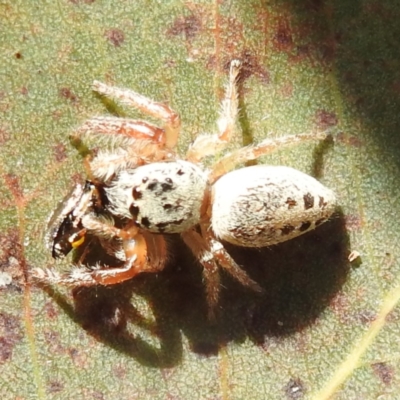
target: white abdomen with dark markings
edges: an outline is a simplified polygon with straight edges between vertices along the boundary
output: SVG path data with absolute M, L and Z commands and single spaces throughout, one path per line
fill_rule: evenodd
M 312 177 L 292 168 L 280 166 L 253 166 L 231 172 L 221 177 L 214 185 L 212 191 L 212 229 L 218 238 L 233 244 L 246 247 L 262 247 L 285 241 L 309 231 L 328 219 L 335 209 L 336 201 L 334 193 Z

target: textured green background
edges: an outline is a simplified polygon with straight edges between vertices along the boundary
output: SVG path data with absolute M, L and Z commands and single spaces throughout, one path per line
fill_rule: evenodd
M 0 398 L 5 399 L 328 399 L 400 399 L 399 358 L 400 354 L 399 273 L 400 60 L 400 2 L 388 1 L 293 1 L 117 1 L 101 0 L 0 1 L 0 38 L 0 283 L 12 276 L 12 283 L 0 288 Z M 310 143 L 266 157 L 260 162 L 290 165 L 316 176 L 338 193 L 341 209 L 333 220 L 309 235 L 259 252 L 230 248 L 232 255 L 265 289 L 264 296 L 253 295 L 226 277 L 217 324 L 207 323 L 200 269 L 177 238 L 170 239 L 173 257 L 169 266 L 159 275 L 143 276 L 118 287 L 71 291 L 56 288 L 48 291 L 25 285 L 31 267 L 66 267 L 68 261 L 55 266 L 42 242 L 45 219 L 75 180 L 84 176 L 81 160 L 68 143 L 68 134 L 88 117 L 109 112 L 125 115 L 131 111 L 106 105 L 89 90 L 93 79 L 128 87 L 169 104 L 181 113 L 184 131 L 179 145 L 182 153 L 199 131 L 214 132 L 228 62 L 234 57 L 244 60 L 246 78 L 241 89 L 241 110 L 236 146 L 265 138 L 329 128 L 335 138 L 333 147 Z M 359 250 L 362 262 L 350 265 L 346 259 L 351 250 Z

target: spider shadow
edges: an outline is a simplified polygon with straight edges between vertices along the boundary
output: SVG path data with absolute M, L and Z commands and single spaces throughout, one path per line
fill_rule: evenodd
M 179 307 L 171 313 L 179 317 L 179 325 L 187 337 L 193 351 L 203 354 L 215 354 L 221 345 L 231 342 L 240 342 L 249 338 L 259 345 L 272 336 L 284 337 L 300 331 L 313 324 L 332 301 L 346 280 L 350 266 L 348 259 L 350 245 L 342 213 L 338 211 L 332 219 L 315 230 L 295 239 L 268 248 L 256 249 L 247 249 L 225 245 L 229 252 L 238 264 L 242 266 L 250 276 L 262 286 L 263 294 L 255 293 L 234 282 L 230 277 L 224 276 L 220 302 L 216 320 L 213 324 L 206 320 L 206 306 L 199 304 L 192 306 L 205 296 L 196 283 L 180 282 L 183 278 L 182 272 L 170 290 L 180 294 Z
M 178 328 L 164 317 L 170 312 L 166 306 L 168 294 L 165 289 L 164 280 L 157 274 L 143 274 L 132 280 L 117 285 L 88 287 L 80 287 L 72 290 L 72 303 L 68 297 L 46 286 L 41 287 L 54 300 L 72 320 L 79 325 L 92 337 L 119 352 L 129 355 L 145 366 L 167 368 L 175 365 L 182 359 L 182 344 L 181 335 Z M 74 258 L 79 259 L 83 264 L 92 265 L 100 261 L 106 265 L 114 265 L 115 260 L 104 253 L 99 242 L 90 242 L 90 251 L 86 253 L 88 258 L 81 259 L 81 253 L 87 250 L 84 246 Z
M 264 290 L 261 294 L 252 292 L 223 274 L 220 303 L 214 321 L 208 320 L 204 288 L 200 266 L 178 236 L 169 238 L 169 246 L 174 258 L 160 274 L 145 274 L 125 283 L 113 286 L 73 289 L 73 305 L 65 297 L 45 288 L 64 311 L 91 336 L 118 351 L 134 358 L 143 365 L 159 368 L 167 368 L 176 365 L 181 361 L 183 353 L 182 334 L 188 339 L 191 351 L 204 356 L 216 354 L 222 345 L 232 342 L 240 342 L 248 338 L 258 344 L 264 343 L 267 338 L 273 336 L 286 336 L 310 326 L 330 303 L 345 281 L 349 270 L 347 256 L 350 251 L 342 214 L 338 213 L 332 219 L 315 230 L 298 238 L 269 248 L 248 249 L 225 245 L 230 254 Z M 99 250 L 95 245 L 92 256 L 99 260 Z M 104 254 L 101 259 L 108 262 Z

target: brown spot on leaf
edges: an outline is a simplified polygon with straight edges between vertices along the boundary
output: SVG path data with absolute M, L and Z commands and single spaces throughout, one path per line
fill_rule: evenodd
M 47 389 L 48 393 L 58 393 L 64 390 L 64 386 L 61 382 L 57 381 L 50 381 L 47 386 Z
M 266 68 L 260 64 L 258 57 L 249 50 L 245 49 L 238 58 L 241 60 L 242 64 L 241 71 L 240 70 L 239 80 L 243 81 L 247 79 L 253 75 L 260 79 L 261 83 L 268 84 L 270 81 L 270 75 Z M 226 65 L 226 69 L 229 70 L 230 60 Z
M 113 373 L 117 379 L 121 379 L 119 380 L 125 379 L 126 375 L 127 375 L 127 371 L 125 366 L 121 365 L 117 365 L 112 369 L 113 371 Z
M 59 354 L 57 355 L 65 354 L 65 347 L 64 347 L 60 338 L 60 334 L 57 332 L 53 330 L 48 330 L 44 332 L 44 336 L 46 343 L 47 343 L 49 352 L 54 355 Z
M 316 114 L 315 115 L 315 121 L 319 129 L 324 130 L 337 125 L 338 123 L 338 119 L 335 113 L 326 111 L 327 110 L 317 110 Z
M 278 26 L 274 35 L 273 40 L 274 48 L 279 51 L 289 52 L 293 48 L 293 43 L 292 32 L 288 18 L 283 18 L 278 22 Z
M 0 145 L 2 145 L 4 144 L 10 139 L 10 135 L 8 131 L 4 128 L 0 127 Z
M 13 288 L 18 281 L 22 285 L 24 280 L 24 276 L 22 266 L 25 263 L 20 242 L 19 241 L 18 231 L 16 230 L 10 229 L 4 233 L 0 235 L 0 269 L 10 275 L 14 284 Z
M 71 101 L 73 103 L 74 103 L 78 100 L 76 95 L 72 92 L 70 88 L 64 87 L 59 89 L 59 95 L 64 98 Z
M 66 153 L 66 149 L 65 145 L 61 143 L 56 143 L 58 144 L 53 145 L 53 155 L 55 159 L 57 162 L 61 162 L 65 160 L 67 156 Z
M 114 28 L 114 29 L 107 30 L 105 33 L 105 37 L 107 38 L 110 43 L 116 47 L 119 47 L 124 43 L 125 39 L 125 35 L 123 31 L 119 29 Z
M 20 52 L 16 52 L 14 55 L 16 59 L 22 59 L 23 57 L 21 53 Z
M 4 312 L 0 312 L 0 363 L 3 363 L 11 359 L 13 350 L 17 343 L 21 341 L 22 337 L 22 332 L 20 324 L 20 319 L 10 314 Z
M 394 368 L 386 363 L 385 362 L 382 362 L 378 363 L 372 364 L 373 371 L 384 384 L 388 385 L 392 382 L 394 374 Z
M 354 215 L 349 215 L 345 216 L 345 221 L 346 229 L 349 230 L 353 230 L 353 231 L 361 229 L 362 225 L 362 222 L 358 215 L 352 214 Z
M 183 35 L 186 40 L 191 40 L 196 37 L 201 30 L 202 26 L 201 20 L 197 16 L 193 15 L 187 16 L 180 16 L 175 19 L 171 27 L 167 31 L 167 35 L 176 36 Z
M 20 181 L 17 175 L 13 174 L 9 173 L 11 174 L 5 174 L 4 177 L 5 182 L 13 196 L 16 202 L 21 201 L 22 201 L 24 196 L 22 190 L 20 186 Z
M 362 147 L 363 143 L 358 137 L 353 136 L 349 136 L 344 133 L 345 132 L 340 132 L 337 136 L 336 134 L 335 140 L 338 142 L 358 148 Z
M 294 400 L 300 399 L 304 397 L 305 393 L 305 389 L 304 385 L 301 380 L 297 378 L 298 379 L 290 379 L 284 389 L 286 397 L 289 399 Z
M 55 319 L 58 315 L 59 314 L 57 310 L 51 302 L 47 302 L 44 307 L 44 310 L 48 318 L 53 319 Z
M 94 3 L 95 0 L 68 0 L 73 4 L 90 4 Z

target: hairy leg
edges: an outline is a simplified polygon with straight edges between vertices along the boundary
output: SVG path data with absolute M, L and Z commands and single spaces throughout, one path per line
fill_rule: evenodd
M 136 108 L 145 113 L 163 121 L 165 125 L 165 144 L 167 148 L 172 148 L 176 145 L 180 131 L 181 124 L 179 115 L 169 107 L 166 105 L 152 100 L 131 90 L 127 89 L 110 86 L 107 85 L 98 81 L 93 81 L 93 90 L 100 94 L 112 99 L 118 100 L 121 104 Z
M 258 144 L 245 147 L 238 149 L 227 154 L 218 161 L 212 168 L 209 178 L 211 184 L 223 175 L 232 170 L 238 165 L 253 160 L 270 153 L 278 149 L 295 145 L 312 140 L 325 140 L 330 136 L 326 133 L 318 132 L 317 133 L 301 134 L 272 139 L 266 139 Z
M 242 284 L 258 292 L 262 291 L 261 287 L 248 276 L 237 264 L 227 252 L 221 243 L 214 238 L 211 233 L 204 233 L 210 231 L 205 229 L 203 233 L 204 237 L 194 230 L 187 231 L 182 234 L 182 238 L 202 265 L 203 267 L 203 275 L 206 288 L 206 296 L 209 309 L 209 318 L 214 319 L 214 312 L 218 302 L 220 286 L 220 279 L 218 265 L 221 267 Z
M 81 219 L 87 230 L 105 240 L 118 238 L 122 239 L 122 248 L 125 260 L 122 266 L 118 267 L 109 267 L 105 268 L 99 263 L 91 268 L 83 266 L 74 267 L 71 272 L 64 274 L 48 269 L 45 270 L 38 268 L 33 271 L 32 275 L 35 280 L 45 284 L 58 284 L 73 287 L 117 284 L 132 278 L 140 273 L 147 272 L 155 272 L 163 269 L 167 256 L 167 252 L 164 238 L 158 234 L 158 236 L 147 233 L 143 235 L 139 232 L 137 227 L 130 225 L 123 229 L 119 229 L 109 224 L 88 216 Z
M 213 155 L 224 149 L 231 139 L 234 131 L 234 126 L 237 118 L 238 110 L 237 78 L 240 71 L 241 62 L 237 60 L 233 60 L 230 65 L 229 80 L 224 99 L 221 104 L 221 111 L 220 116 L 217 122 L 218 128 L 218 134 L 210 135 L 202 135 L 198 136 L 190 147 L 187 154 L 187 160 L 193 162 L 198 162 L 203 158 L 207 156 Z

